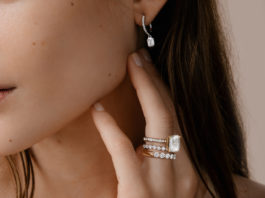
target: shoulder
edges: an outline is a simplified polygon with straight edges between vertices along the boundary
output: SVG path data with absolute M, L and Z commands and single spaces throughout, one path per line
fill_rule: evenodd
M 253 198 L 251 197 L 260 198 L 264 198 L 265 196 L 265 185 L 262 184 L 252 180 L 238 175 L 234 175 L 234 178 L 239 198 Z

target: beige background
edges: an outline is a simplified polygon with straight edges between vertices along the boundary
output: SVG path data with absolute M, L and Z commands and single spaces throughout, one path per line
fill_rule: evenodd
M 247 135 L 247 146 L 249 165 L 252 178 L 257 181 L 265 184 L 265 104 L 264 106 L 265 98 L 265 0 L 225 0 L 221 6 L 222 12 L 224 15 L 226 26 L 230 39 L 234 55 L 234 71 L 235 79 L 237 83 L 239 91 L 239 98 Z

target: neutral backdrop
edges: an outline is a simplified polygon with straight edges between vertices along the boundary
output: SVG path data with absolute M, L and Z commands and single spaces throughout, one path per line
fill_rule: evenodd
M 225 0 L 220 7 L 224 20 L 226 30 L 230 40 L 234 55 L 233 60 L 233 67 L 235 79 L 238 87 L 240 107 L 245 125 L 247 141 L 247 147 L 249 166 L 252 179 L 265 184 L 265 103 L 265 24 L 265 0 Z

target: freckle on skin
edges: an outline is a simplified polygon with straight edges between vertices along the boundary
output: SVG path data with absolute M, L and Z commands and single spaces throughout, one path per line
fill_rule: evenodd
M 74 2 L 71 1 L 70 5 L 71 3 L 71 6 L 74 6 Z
M 108 76 L 111 76 L 111 73 L 108 73 Z
M 32 45 L 35 46 L 36 44 L 36 42 L 32 42 Z
M 9 142 L 12 142 L 12 139 L 9 139 Z
M 45 41 L 42 41 L 41 44 L 43 46 L 45 46 L 46 42 L 45 44 Z

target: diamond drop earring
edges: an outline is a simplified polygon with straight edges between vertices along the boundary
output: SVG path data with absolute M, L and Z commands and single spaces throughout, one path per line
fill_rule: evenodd
M 147 40 L 147 44 L 149 48 L 155 46 L 155 41 L 151 34 L 147 32 L 149 31 L 146 30 L 145 23 L 145 15 L 143 15 L 142 18 L 142 26 L 144 31 L 148 36 Z M 150 30 L 151 32 L 152 30 L 152 26 L 151 22 L 149 26 Z

